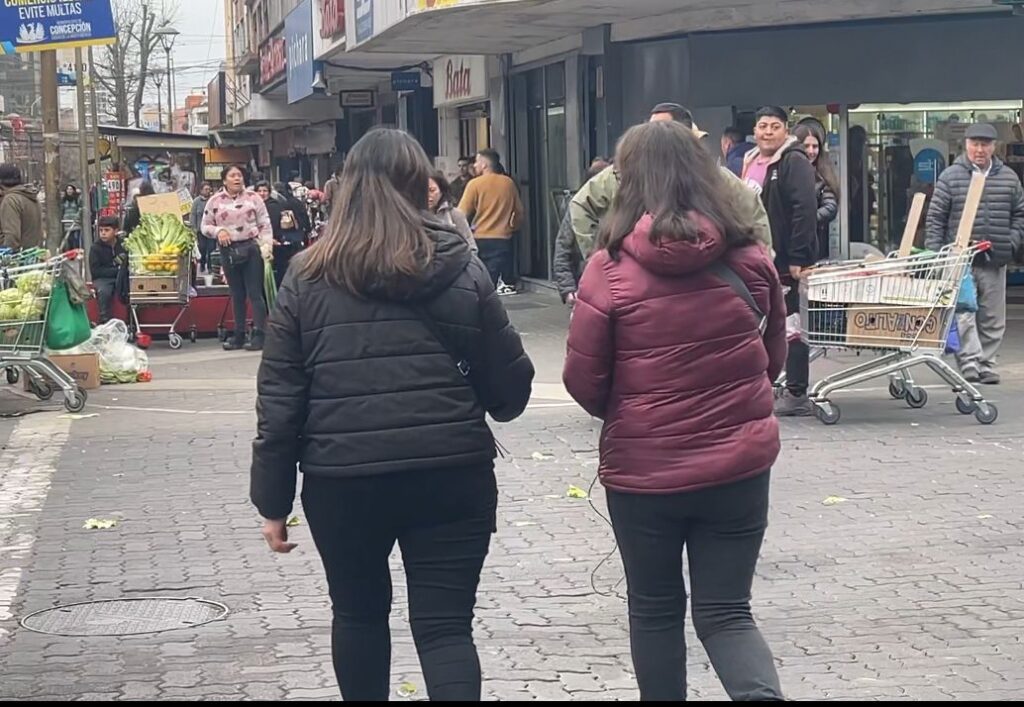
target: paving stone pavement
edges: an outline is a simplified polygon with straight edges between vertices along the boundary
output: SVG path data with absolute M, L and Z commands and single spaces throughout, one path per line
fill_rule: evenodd
M 70 420 L 50 411 L 0 422 L 0 699 L 279 699 L 326 700 L 339 698 L 330 665 L 329 614 L 323 573 L 305 525 L 293 529 L 300 548 L 288 556 L 272 556 L 259 536 L 259 521 L 247 500 L 247 467 L 254 426 L 252 377 L 258 360 L 250 354 L 224 355 L 208 342 L 171 354 L 156 343 L 153 385 L 104 388 L 91 396 L 90 418 Z M 928 409 L 914 411 L 874 390 L 843 396 L 843 423 L 830 429 L 809 420 L 784 422 L 784 453 L 774 472 L 771 522 L 755 586 L 755 612 L 777 659 L 784 687 L 792 699 L 1014 699 L 1024 691 L 1024 526 L 1019 478 L 1024 470 L 1024 341 L 1015 337 L 999 396 L 1000 423 L 984 428 L 954 411 L 950 395 L 934 389 Z M 621 568 L 609 528 L 587 501 L 566 497 L 570 484 L 589 489 L 596 469 L 596 425 L 557 391 L 566 314 L 534 296 L 509 302 L 539 368 L 537 400 L 523 419 L 496 429 L 512 457 L 499 463 L 500 521 L 481 583 L 476 634 L 484 669 L 487 700 L 634 700 L 637 693 L 630 660 Z M 63 638 L 24 631 L 16 619 L 38 609 L 81 601 L 145 596 L 198 597 L 224 602 L 232 611 L 226 619 L 200 628 L 124 638 Z M 404 588 L 395 582 L 393 687 L 412 682 L 425 697 L 405 614 Z M 688 630 L 691 698 L 724 699 L 701 646 Z M 86 532 L 81 525 L 88 517 L 118 518 L 115 529 Z M 596 509 L 605 510 L 600 487 L 593 489 Z

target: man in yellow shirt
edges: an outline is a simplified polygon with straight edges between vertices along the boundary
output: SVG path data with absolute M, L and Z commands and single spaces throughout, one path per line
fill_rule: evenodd
M 515 272 L 513 258 L 512 237 L 519 229 L 523 220 L 524 212 L 517 185 L 512 179 L 502 173 L 498 152 L 485 148 L 477 153 L 475 167 L 478 176 L 467 184 L 459 208 L 474 227 L 474 234 L 479 250 L 479 256 L 487 268 L 493 282 L 497 288 L 499 280 L 504 284 L 499 290 L 499 294 L 510 294 L 515 292 Z

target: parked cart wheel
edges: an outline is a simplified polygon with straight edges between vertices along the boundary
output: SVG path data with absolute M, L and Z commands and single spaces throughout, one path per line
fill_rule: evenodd
M 833 403 L 827 401 L 816 404 L 815 413 L 819 421 L 828 426 L 836 425 L 840 421 L 841 415 L 841 411 L 839 407 Z
M 984 425 L 992 425 L 998 418 L 998 410 L 995 405 L 985 402 L 978 404 L 975 416 L 978 422 Z
M 183 343 L 181 336 L 176 333 L 172 332 L 169 334 L 168 341 L 169 345 L 172 350 L 180 349 Z
M 198 336 L 198 331 L 196 325 L 192 325 L 189 330 L 189 339 L 191 343 L 196 344 Z
M 891 379 L 889 383 L 889 393 L 892 398 L 897 400 L 904 399 L 908 393 L 905 385 L 901 379 Z
M 41 401 L 46 401 L 51 399 L 54 393 L 54 388 L 49 382 L 41 380 L 30 379 L 29 387 L 31 392 Z
M 958 412 L 964 415 L 968 415 L 975 414 L 978 409 L 978 405 L 971 399 L 958 396 L 955 401 L 956 408 Z
M 928 402 L 928 395 L 926 390 L 920 387 L 913 387 L 907 389 L 905 400 L 908 406 L 914 409 L 920 409 L 925 407 Z
M 6 379 L 9 384 L 13 385 L 17 384 L 20 378 L 20 372 L 17 368 L 13 367 L 7 367 L 6 370 Z
M 218 340 L 222 343 L 226 341 L 228 337 L 228 333 L 225 327 L 220 324 L 217 328 L 217 334 Z
M 81 412 L 85 407 L 87 400 L 87 392 L 81 389 L 75 389 L 70 395 L 65 398 L 64 405 L 65 408 L 68 412 L 75 413 Z

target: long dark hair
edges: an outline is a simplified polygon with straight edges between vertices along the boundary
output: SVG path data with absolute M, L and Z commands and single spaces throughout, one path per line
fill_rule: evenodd
M 445 174 L 442 170 L 434 170 L 429 177 L 437 184 L 440 195 L 437 205 L 438 210 L 444 205 L 455 206 L 452 202 L 452 195 L 450 183 Z
M 433 167 L 419 143 L 404 131 L 382 128 L 372 130 L 356 143 L 347 157 L 328 232 L 309 249 L 301 265 L 301 274 L 310 279 L 323 279 L 356 295 L 364 296 L 372 289 L 382 289 L 387 295 L 399 297 L 408 294 L 433 256 L 434 244 L 425 231 L 421 212 L 427 208 L 429 181 Z
M 730 248 L 755 243 L 753 224 L 746 221 L 734 206 L 724 174 L 690 129 L 674 120 L 641 124 L 628 130 L 618 143 L 615 160 L 620 179 L 620 185 L 611 210 L 600 231 L 598 243 L 617 259 L 623 242 L 646 213 L 653 217 L 651 242 L 687 240 L 696 241 L 700 227 L 690 216 L 690 212 L 701 214 L 713 223 L 724 235 Z
M 806 122 L 796 126 L 794 133 L 801 145 L 809 136 L 813 136 L 819 143 L 819 153 L 814 165 L 818 175 L 833 192 L 838 200 L 840 195 L 839 182 L 832 165 L 828 159 L 824 159 L 826 143 L 826 137 L 823 130 L 816 123 Z

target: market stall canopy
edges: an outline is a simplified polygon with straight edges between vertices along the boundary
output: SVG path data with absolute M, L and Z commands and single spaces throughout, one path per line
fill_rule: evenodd
M 100 137 L 115 138 L 118 145 L 123 148 L 157 148 L 183 150 L 199 150 L 209 147 L 210 143 L 207 136 L 151 131 L 139 128 L 124 127 L 109 125 L 99 125 Z

